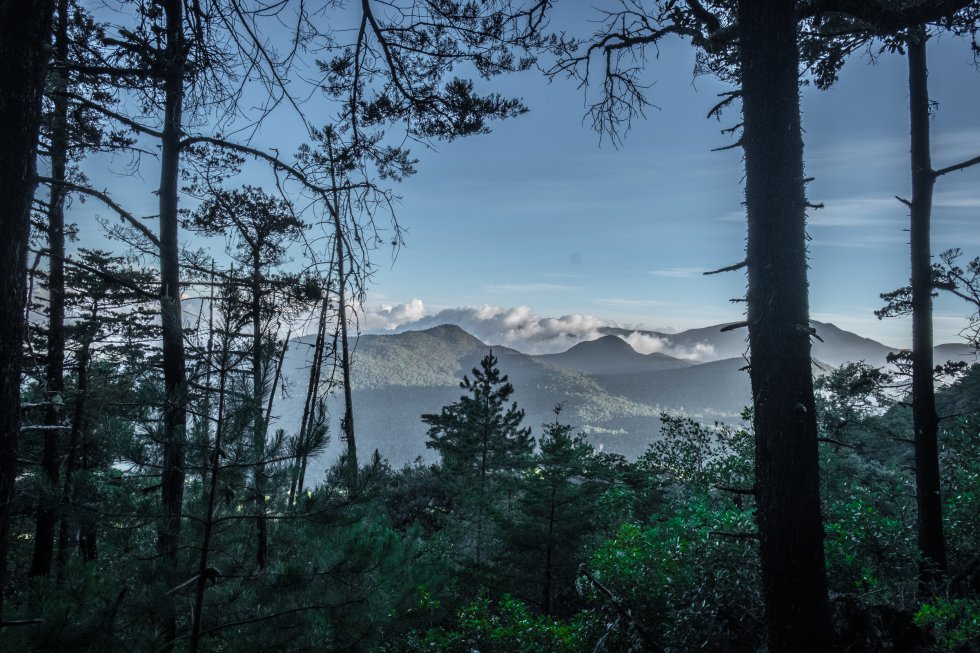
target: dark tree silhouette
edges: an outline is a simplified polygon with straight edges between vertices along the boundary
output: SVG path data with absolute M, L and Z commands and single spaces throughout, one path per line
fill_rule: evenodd
M 50 263 L 47 284 L 49 292 L 47 346 L 45 377 L 45 425 L 51 428 L 45 430 L 41 466 L 47 483 L 53 488 L 58 484 L 61 463 L 59 453 L 60 434 L 57 429 L 63 422 L 64 362 L 65 357 L 64 296 L 65 216 L 64 208 L 65 189 L 53 184 L 50 193 L 47 210 L 47 233 Z M 51 175 L 54 180 L 65 181 L 67 175 L 68 153 L 68 124 L 67 73 L 63 70 L 56 71 L 53 79 L 57 94 L 53 103 L 50 152 Z M 54 533 L 58 511 L 40 501 L 37 513 L 33 554 L 29 576 L 46 576 L 50 571 L 53 557 Z M 58 0 L 54 45 L 54 59 L 59 62 L 67 62 L 69 45 L 68 40 L 69 0 Z
M 274 387 L 270 390 L 273 368 L 276 316 L 283 306 L 276 296 L 283 288 L 294 284 L 295 280 L 285 276 L 278 279 L 271 278 L 286 259 L 286 249 L 301 236 L 304 225 L 296 216 L 292 206 L 288 203 L 270 196 L 256 188 L 247 186 L 241 190 L 230 191 L 218 190 L 195 212 L 191 227 L 201 233 L 225 235 L 230 242 L 229 253 L 248 273 L 242 283 L 247 289 L 247 317 L 251 327 L 250 357 L 251 367 L 251 410 L 255 500 L 258 509 L 256 561 L 259 568 L 266 567 L 268 556 L 268 539 L 266 513 L 266 479 L 265 464 L 268 427 L 270 416 L 265 408 L 266 401 L 274 392 Z
M 771 651 L 830 650 L 831 635 L 820 506 L 816 415 L 811 374 L 806 251 L 803 157 L 798 86 L 798 51 L 795 1 L 773 3 L 740 2 L 738 15 L 744 151 L 746 173 L 745 190 L 748 231 L 746 254 L 748 273 L 747 307 L 756 444 L 756 495 L 763 585 Z
M 21 351 L 25 331 L 26 271 L 31 204 L 37 180 L 35 165 L 44 81 L 49 58 L 54 6 L 53 0 L 22 1 L 4 0 L 0 4 L 0 126 L 0 211 L 0 303 L 0 407 L 0 620 L 3 614 L 3 592 L 6 587 L 6 574 L 11 502 L 17 470 L 17 449 L 20 425 Z
M 910 127 L 910 154 L 912 193 L 909 199 L 898 198 L 909 208 L 910 228 L 911 278 L 909 287 L 881 295 L 889 304 L 877 313 L 879 317 L 909 313 L 912 318 L 912 345 L 910 361 L 917 514 L 917 536 L 919 549 L 923 558 L 920 575 L 921 590 L 929 594 L 946 571 L 946 548 L 943 523 L 938 435 L 939 419 L 936 408 L 933 321 L 933 300 L 938 278 L 932 261 L 931 234 L 933 195 L 938 177 L 979 164 L 978 157 L 936 170 L 932 164 L 930 131 L 931 105 L 928 88 L 927 42 L 930 34 L 926 25 L 919 25 L 898 36 L 907 49 Z M 954 17 L 958 29 L 974 29 L 977 7 Z
M 756 442 L 756 492 L 763 585 L 770 651 L 830 650 L 831 628 L 822 542 L 816 421 L 811 368 L 805 222 L 806 202 L 799 102 L 800 25 L 817 32 L 824 19 L 846 17 L 873 26 L 878 33 L 896 33 L 911 26 L 946 18 L 972 3 L 965 0 L 902 4 L 832 0 L 768 2 L 659 2 L 648 8 L 632 2 L 605 12 L 602 26 L 582 51 L 579 42 L 562 40 L 558 45 L 559 62 L 550 70 L 551 76 L 572 75 L 587 87 L 595 70 L 600 71 L 600 98 L 588 108 L 596 128 L 618 139 L 648 103 L 644 81 L 645 51 L 671 35 L 687 39 L 699 50 L 699 67 L 737 84 L 708 115 L 713 116 L 740 99 L 742 106 L 741 136 L 736 145 L 744 150 L 748 234 L 745 260 L 724 270 L 748 269 L 747 320 L 730 328 L 748 326 Z

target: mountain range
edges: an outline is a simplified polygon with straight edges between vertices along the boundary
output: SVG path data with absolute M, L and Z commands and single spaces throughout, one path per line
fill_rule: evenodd
M 434 461 L 434 453 L 425 447 L 426 429 L 419 416 L 436 412 L 461 396 L 460 380 L 491 350 L 498 359 L 498 366 L 515 387 L 513 398 L 526 413 L 525 422 L 538 435 L 542 424 L 555 420 L 554 407 L 561 404 L 560 419 L 585 434 L 596 447 L 631 457 L 641 454 L 658 435 L 660 411 L 685 414 L 706 421 L 737 422 L 742 409 L 751 402 L 750 383 L 745 369 L 745 331 L 721 331 L 721 325 L 671 334 L 604 328 L 601 338 L 576 344 L 563 353 L 531 355 L 503 346 L 490 346 L 453 324 L 416 331 L 360 336 L 352 358 L 353 403 L 359 454 L 363 459 L 376 449 L 393 465 L 400 466 L 417 458 Z M 881 366 L 893 348 L 828 324 L 816 323 L 813 353 L 816 374 L 849 361 L 863 360 Z M 277 428 L 295 429 L 302 407 L 313 337 L 292 341 L 283 368 L 288 392 L 276 401 Z M 642 354 L 625 340 L 638 334 L 667 342 L 671 351 L 696 351 L 702 360 L 683 359 L 660 353 Z M 949 344 L 937 346 L 937 361 L 953 358 L 974 360 L 968 346 Z M 343 444 L 333 436 L 330 447 L 312 471 L 316 473 L 339 455 Z M 341 406 L 335 395 L 328 404 L 333 416 L 332 433 L 335 437 Z

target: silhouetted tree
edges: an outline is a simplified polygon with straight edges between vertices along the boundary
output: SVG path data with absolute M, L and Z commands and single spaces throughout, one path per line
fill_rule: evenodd
M 249 273 L 240 283 L 247 288 L 247 315 L 251 328 L 250 356 L 251 364 L 252 419 L 255 500 L 258 507 L 256 560 L 260 569 L 266 566 L 268 553 L 265 464 L 267 434 L 270 415 L 266 409 L 266 400 L 275 394 L 273 377 L 275 344 L 281 322 L 278 318 L 282 312 L 289 288 L 298 284 L 297 280 L 281 273 L 289 245 L 298 241 L 304 228 L 290 204 L 272 197 L 257 188 L 247 186 L 237 191 L 217 190 L 194 214 L 191 228 L 206 234 L 221 234 L 229 238 L 229 255 Z
M 874 24 L 880 31 L 894 33 L 909 26 L 943 18 L 971 3 L 965 0 L 904 5 L 874 2 L 697 2 L 659 2 L 649 8 L 630 3 L 606 13 L 603 25 L 581 53 L 575 41 L 562 42 L 552 75 L 571 74 L 587 85 L 593 61 L 602 58 L 600 98 L 589 108 L 595 127 L 617 137 L 648 103 L 645 96 L 643 51 L 672 35 L 688 39 L 699 49 L 699 67 L 737 84 L 708 115 L 713 115 L 740 98 L 742 107 L 739 142 L 744 152 L 748 234 L 745 260 L 725 270 L 748 269 L 747 320 L 735 326 L 748 326 L 756 444 L 755 488 L 770 651 L 830 650 L 831 632 L 821 526 L 816 422 L 810 361 L 810 334 L 807 291 L 805 213 L 807 208 L 799 103 L 800 27 L 818 28 L 824 17 L 843 15 Z
M 17 470 L 17 450 L 20 424 L 21 352 L 25 329 L 26 273 L 31 204 L 37 180 L 35 163 L 41 114 L 43 87 L 50 54 L 50 41 L 54 9 L 53 0 L 31 2 L 4 0 L 0 5 L 0 104 L 0 184 L 0 230 L 4 235 L 0 249 L 0 324 L 4 325 L 0 339 L 0 621 L 3 616 L 3 595 L 6 588 L 7 557 L 11 502 Z
M 520 426 L 525 413 L 514 402 L 507 406 L 515 389 L 497 367 L 497 358 L 490 352 L 482 359 L 479 367 L 472 370 L 473 379 L 465 375 L 460 387 L 469 392 L 456 402 L 442 408 L 439 414 L 425 414 L 421 419 L 429 426 L 426 446 L 438 452 L 441 459 L 440 475 L 462 518 L 474 527 L 473 560 L 479 566 L 485 562 L 485 545 L 489 535 L 490 520 L 501 498 L 501 492 L 512 488 L 514 474 L 526 467 L 534 445 L 529 428 Z
M 946 571 L 946 548 L 943 527 L 938 434 L 939 418 L 936 409 L 934 373 L 933 302 L 937 281 L 931 254 L 931 226 L 934 186 L 939 177 L 980 163 L 977 157 L 937 170 L 932 165 L 930 132 L 931 104 L 928 88 L 927 41 L 930 33 L 925 25 L 918 25 L 899 37 L 907 50 L 910 128 L 911 140 L 910 153 L 912 192 L 910 199 L 900 199 L 909 208 L 910 224 L 911 278 L 909 287 L 881 295 L 889 304 L 876 314 L 880 316 L 910 314 L 912 318 L 912 345 L 910 361 L 917 506 L 918 511 L 917 532 L 919 548 L 923 558 L 921 577 L 923 589 L 928 592 Z M 975 9 L 955 18 L 959 25 L 975 25 Z

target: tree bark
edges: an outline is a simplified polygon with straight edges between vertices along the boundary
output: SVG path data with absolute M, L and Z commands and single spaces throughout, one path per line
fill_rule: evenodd
M 214 446 L 210 459 L 210 481 L 208 486 L 207 503 L 195 591 L 195 600 L 192 621 L 190 648 L 190 653 L 197 653 L 200 648 L 205 593 L 208 576 L 208 566 L 219 480 L 222 437 L 224 425 L 224 408 L 229 361 L 229 342 L 232 336 L 226 333 L 223 338 L 219 378 L 219 393 Z
M 345 410 L 342 422 L 343 437 L 347 445 L 347 459 L 352 484 L 356 478 L 358 468 L 357 451 L 355 435 L 351 384 L 347 306 L 345 262 L 344 231 L 341 219 L 341 214 L 333 148 L 333 132 L 331 131 L 328 140 L 329 155 L 331 167 L 331 181 L 334 201 L 333 206 L 333 213 L 335 232 L 335 251 L 337 259 L 338 317 L 341 339 L 341 364 L 344 392 Z
M 183 0 L 162 0 L 165 19 L 165 45 L 161 57 L 164 101 L 160 164 L 159 209 L 160 243 L 162 361 L 164 375 L 163 440 L 163 467 L 161 473 L 161 506 L 163 515 L 158 528 L 158 553 L 165 559 L 166 583 L 171 586 L 177 582 L 177 566 L 181 527 L 185 469 L 186 409 L 186 360 L 182 329 L 182 317 L 179 265 L 178 192 L 184 87 L 187 53 L 183 22 Z M 177 628 L 175 607 L 166 605 L 162 615 L 164 651 L 171 651 Z
M 21 352 L 25 333 L 26 274 L 31 204 L 36 182 L 36 156 L 44 81 L 50 53 L 50 37 L 53 19 L 54 0 L 0 0 L 0 126 L 0 217 L 0 311 L 0 404 L 0 620 L 3 614 L 3 591 L 6 586 L 11 503 L 17 471 L 17 458 L 20 417 Z
M 183 339 L 179 268 L 178 223 L 178 185 L 186 55 L 183 27 L 183 8 L 181 0 L 168 0 L 164 5 L 166 20 L 166 34 L 164 86 L 165 103 L 161 153 L 161 171 L 159 196 L 162 338 L 165 394 L 164 417 L 164 464 L 162 474 L 162 499 L 164 516 L 158 535 L 158 549 L 172 564 L 176 562 L 180 534 L 184 476 L 184 444 L 186 424 L 185 385 L 186 365 Z
M 314 346 L 313 359 L 311 363 L 310 375 L 297 442 L 301 448 L 293 465 L 288 505 L 292 507 L 295 502 L 297 494 L 297 484 L 299 480 L 300 468 L 305 468 L 307 441 L 313 414 L 317 401 L 326 341 L 326 321 L 329 304 L 329 292 L 324 288 L 324 295 L 322 299 L 316 339 Z
M 97 544 L 98 530 L 96 522 L 90 520 L 79 530 L 79 548 L 82 559 L 86 562 L 94 562 L 97 558 Z M 96 466 L 92 458 L 94 446 L 89 425 L 88 415 L 83 411 L 79 429 L 81 436 L 81 449 L 82 469 L 87 472 Z
M 549 507 L 549 516 L 546 543 L 544 574 L 542 593 L 542 613 L 549 616 L 551 612 L 551 593 L 553 569 L 552 568 L 552 558 L 554 546 L 554 528 L 556 516 L 556 489 L 554 484 L 551 489 L 551 493 Z
M 77 358 L 77 389 L 69 439 L 69 445 L 66 459 L 61 502 L 63 508 L 69 507 L 73 502 L 74 491 L 73 489 L 74 473 L 78 463 L 80 445 L 82 438 L 82 426 L 85 420 L 88 383 L 88 368 L 90 357 L 90 342 L 86 341 L 82 346 Z M 69 534 L 71 522 L 68 515 L 63 510 L 59 529 L 58 542 L 57 575 L 58 582 L 63 582 L 66 576 L 67 565 L 69 556 Z
M 907 54 L 909 74 L 912 192 L 910 214 L 911 285 L 912 293 L 912 403 L 917 507 L 918 511 L 917 530 L 918 545 L 923 558 L 920 571 L 921 588 L 926 591 L 944 574 L 946 567 L 945 539 L 943 531 L 938 448 L 938 416 L 936 411 L 933 369 L 932 283 L 930 233 L 931 212 L 935 177 L 932 167 L 930 149 L 929 100 L 927 81 L 926 36 L 924 29 L 918 28 L 910 34 Z
M 256 496 L 257 522 L 257 537 L 256 564 L 259 569 L 264 569 L 267 563 L 268 537 L 268 527 L 266 517 L 265 484 L 265 459 L 266 432 L 262 413 L 264 384 L 261 321 L 261 291 L 262 279 L 260 258 L 262 242 L 259 237 L 252 251 L 251 290 L 252 356 L 253 414 L 253 447 L 255 454 L 254 480 Z
M 53 123 L 50 148 L 51 176 L 55 181 L 50 188 L 47 231 L 49 255 L 47 360 L 45 374 L 46 400 L 45 425 L 60 426 L 64 419 L 64 364 L 65 356 L 64 299 L 65 287 L 64 266 L 65 246 L 64 223 L 64 186 L 58 183 L 66 180 L 68 137 L 67 73 L 63 68 L 54 78 Z M 33 554 L 29 576 L 46 576 L 50 573 L 54 551 L 54 536 L 58 513 L 54 507 L 41 499 L 37 512 Z M 51 493 L 57 488 L 60 468 L 59 441 L 62 433 L 52 428 L 44 432 L 41 468 Z M 58 0 L 55 57 L 58 62 L 66 62 L 68 54 L 68 0 Z
M 756 448 L 755 474 L 762 579 L 770 652 L 831 650 L 831 628 L 825 568 L 819 490 L 818 449 L 810 354 L 803 161 L 798 84 L 798 59 L 795 1 L 781 0 L 765 3 L 743 0 L 738 5 L 742 86 L 746 180 L 748 288 L 747 303 Z

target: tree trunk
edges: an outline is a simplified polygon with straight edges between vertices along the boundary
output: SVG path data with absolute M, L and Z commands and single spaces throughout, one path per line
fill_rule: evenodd
M 305 467 L 307 440 L 314 409 L 317 402 L 318 388 L 322 372 L 322 364 L 326 342 L 326 321 L 329 304 L 329 293 L 325 290 L 322 300 L 316 340 L 314 346 L 313 359 L 311 363 L 310 376 L 297 442 L 301 448 L 293 466 L 289 496 L 289 506 L 293 506 L 296 499 L 296 491 L 301 466 Z
M 77 388 L 66 460 L 61 502 L 63 509 L 59 528 L 58 543 L 57 578 L 59 582 L 64 582 L 69 554 L 69 533 L 71 522 L 69 515 L 65 513 L 64 508 L 70 507 L 73 502 L 73 487 L 74 473 L 78 462 L 80 443 L 82 436 L 81 430 L 85 415 L 88 383 L 88 367 L 90 356 L 90 343 L 85 341 L 78 355 Z
M 307 467 L 308 459 L 308 455 L 304 455 L 301 460 L 298 475 L 297 494 L 298 496 L 302 495 L 304 488 L 305 482 L 305 478 Z
M 351 482 L 356 478 L 358 467 L 350 377 L 350 363 L 348 331 L 345 261 L 344 232 L 342 223 L 333 149 L 332 130 L 328 139 L 329 156 L 331 165 L 331 180 L 334 200 L 333 213 L 335 232 L 335 249 L 337 260 L 338 315 L 341 336 L 341 363 L 344 392 L 345 410 L 342 422 L 343 437 L 347 445 L 347 456 Z
M 543 615 L 550 615 L 551 611 L 551 591 L 553 570 L 552 567 L 552 560 L 554 544 L 554 530 L 556 506 L 556 488 L 552 485 L 549 507 L 549 518 L 547 531 L 544 574 L 542 593 L 543 594 L 542 611 Z
M 264 569 L 267 563 L 268 537 L 268 526 L 266 518 L 265 479 L 265 456 L 266 434 L 262 412 L 264 383 L 261 323 L 261 288 L 260 239 L 252 251 L 251 289 L 252 355 L 253 413 L 253 447 L 255 455 L 254 479 L 256 498 L 256 506 L 258 513 L 256 562 L 258 569 Z
M 0 217 L 0 311 L 0 405 L 0 620 L 3 613 L 3 591 L 6 585 L 11 502 L 17 473 L 17 457 L 20 416 L 21 351 L 25 332 L 26 270 L 31 204 L 36 182 L 36 156 L 44 81 L 50 52 L 50 39 L 54 0 L 0 0 L 0 126 Z
M 205 353 L 205 381 L 199 420 L 198 434 L 198 445 L 201 452 L 201 488 L 207 487 L 209 468 L 208 454 L 211 444 L 211 411 L 212 377 L 214 358 L 214 321 L 215 285 L 214 260 L 212 260 L 211 273 L 209 279 L 211 283 L 208 302 L 208 335 Z
M 177 564 L 180 538 L 185 470 L 186 408 L 186 359 L 183 339 L 179 259 L 178 204 L 178 187 L 185 71 L 187 59 L 183 21 L 183 0 L 163 0 L 165 19 L 165 47 L 162 53 L 164 110 L 161 144 L 161 168 L 159 194 L 162 355 L 165 394 L 163 410 L 163 467 L 161 473 L 162 518 L 158 530 L 158 552 L 166 561 L 166 585 L 173 586 L 177 581 Z M 176 614 L 171 604 L 163 608 L 162 620 L 164 645 L 160 649 L 170 652 L 176 633 Z
M 755 475 L 762 578 L 770 651 L 829 651 L 832 645 L 820 508 L 817 434 L 810 357 L 803 162 L 799 101 L 795 1 L 782 0 L 765 3 L 743 0 L 739 4 L 739 15 L 746 179 L 748 285 L 747 302 L 756 447 Z
M 214 518 L 220 469 L 221 443 L 224 424 L 224 404 L 228 371 L 229 346 L 230 334 L 226 334 L 223 339 L 220 367 L 218 409 L 214 444 L 210 459 L 210 482 L 208 488 L 207 503 L 195 591 L 195 602 L 192 614 L 192 623 L 190 645 L 190 653 L 199 652 L 203 618 L 204 598 L 206 587 L 210 547 L 214 523 Z
M 338 262 L 338 318 L 340 323 L 341 339 L 341 362 L 345 409 L 342 424 L 343 436 L 346 442 L 348 462 L 352 474 L 356 475 L 358 467 L 357 451 L 354 426 L 354 418 L 352 400 L 348 324 L 346 305 L 346 279 L 344 261 L 343 235 L 338 220 L 336 238 Z
M 912 189 L 910 220 L 911 278 L 912 298 L 912 400 L 917 508 L 918 512 L 917 536 L 919 548 L 923 558 L 920 573 L 921 587 L 925 592 L 944 574 L 946 567 L 945 541 L 943 532 L 938 449 L 938 416 L 936 410 L 933 371 L 932 283 L 930 241 L 930 222 L 935 175 L 932 168 L 930 150 L 929 101 L 927 82 L 926 31 L 920 28 L 911 33 L 908 45 Z
M 185 387 L 185 353 L 183 340 L 179 269 L 178 224 L 178 184 L 184 86 L 184 72 L 186 61 L 182 1 L 170 0 L 163 5 L 166 16 L 166 36 L 164 86 L 165 97 L 159 197 L 162 335 L 165 392 L 163 445 L 162 498 L 164 517 L 158 535 L 159 552 L 175 564 L 179 545 L 184 477 L 184 444 L 186 424 Z
M 95 521 L 89 520 L 79 532 L 79 547 L 82 559 L 86 562 L 94 562 L 97 557 L 97 543 L 98 529 Z M 82 469 L 87 472 L 95 466 L 91 456 L 94 447 L 91 436 L 88 415 L 83 411 L 80 425 L 82 460 Z
M 61 70 L 53 79 L 55 88 L 51 142 L 51 176 L 55 182 L 50 189 L 47 232 L 49 255 L 49 275 L 48 282 L 49 304 L 47 354 L 45 375 L 46 393 L 45 424 L 53 427 L 63 423 L 64 362 L 65 357 L 64 300 L 65 283 L 64 272 L 65 240 L 64 231 L 64 187 L 56 183 L 66 180 L 68 130 L 67 71 Z M 50 572 L 54 550 L 54 535 L 58 511 L 42 499 L 38 506 L 32 559 L 29 576 L 47 576 Z M 58 486 L 60 462 L 59 447 L 62 432 L 49 428 L 44 433 L 41 468 L 50 491 L 41 494 L 53 493 Z M 64 64 L 68 55 L 68 0 L 58 0 L 55 59 Z

